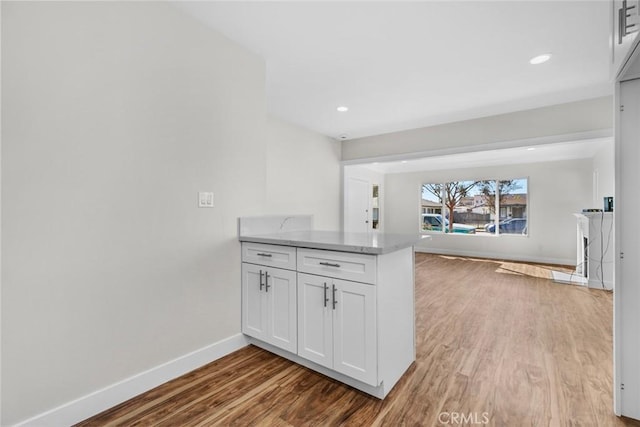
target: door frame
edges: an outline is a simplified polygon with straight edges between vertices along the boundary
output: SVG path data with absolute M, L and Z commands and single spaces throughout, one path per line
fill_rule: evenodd
M 621 252 L 622 232 L 621 227 L 623 219 L 620 208 L 620 197 L 623 187 L 621 172 L 622 153 L 621 146 L 621 112 L 619 107 L 621 100 L 621 84 L 626 81 L 640 79 L 640 35 L 634 41 L 626 55 L 619 70 L 613 70 L 615 79 L 614 90 L 614 133 L 615 155 L 615 196 L 618 200 L 613 211 L 615 228 L 614 235 L 614 291 L 613 299 L 614 303 L 613 318 L 613 397 L 614 411 L 617 416 L 622 415 L 622 397 L 621 393 L 622 387 L 622 331 L 623 327 L 622 306 L 624 290 L 619 281 L 622 277 Z
M 360 177 L 350 176 L 345 180 L 344 187 L 345 192 L 344 199 L 344 224 L 343 226 L 345 231 L 350 231 L 348 225 L 351 221 L 353 213 L 350 209 L 350 200 L 352 200 L 352 192 L 350 183 L 353 181 L 359 181 L 365 184 L 367 189 L 366 192 L 366 216 L 367 232 L 371 231 L 372 221 L 372 202 L 371 198 L 372 188 L 372 183 L 367 179 Z
M 367 198 L 368 204 L 368 208 L 367 218 L 369 226 L 368 231 L 375 233 L 382 232 L 385 228 L 385 206 L 384 185 L 385 174 L 371 170 L 363 168 L 355 172 L 346 172 L 345 167 L 352 167 L 363 166 L 358 163 L 349 164 L 344 161 L 341 167 L 341 218 L 342 231 L 348 231 L 347 223 L 348 219 L 347 212 L 348 204 L 348 182 L 350 178 L 354 178 L 368 182 L 368 193 Z M 378 185 L 378 228 L 373 230 L 373 189 L 374 185 Z

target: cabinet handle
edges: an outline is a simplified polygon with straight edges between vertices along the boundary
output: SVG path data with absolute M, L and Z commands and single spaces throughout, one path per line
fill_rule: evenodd
M 267 253 L 257 253 L 257 256 L 267 257 L 271 257 L 274 255 Z
M 268 283 L 268 280 L 269 276 L 267 271 L 265 271 L 265 290 L 267 293 L 270 286 Z
M 332 302 L 333 306 L 333 310 L 335 310 L 337 302 L 336 297 L 336 287 L 334 283 L 332 286 L 332 296 L 333 300 Z
M 324 286 L 324 305 L 325 309 L 327 306 L 327 302 L 330 300 L 327 297 L 327 293 L 328 287 L 325 281 Z
M 626 8 L 626 1 L 624 1 L 622 8 L 618 10 L 618 44 L 622 44 L 623 38 L 627 35 L 626 20 L 627 13 Z
M 263 282 L 263 271 L 261 270 L 259 271 L 260 277 L 260 289 L 259 287 L 260 291 L 261 291 L 264 285 Z
M 339 268 L 340 266 L 340 264 L 331 263 L 325 262 L 321 262 L 318 264 L 325 266 L 327 266 Z
M 624 37 L 639 30 L 632 28 L 636 26 L 636 24 L 627 24 L 627 18 L 631 17 L 630 11 L 636 7 L 636 5 L 627 6 L 627 0 L 623 0 L 622 4 L 622 8 L 618 9 L 618 44 L 622 44 Z

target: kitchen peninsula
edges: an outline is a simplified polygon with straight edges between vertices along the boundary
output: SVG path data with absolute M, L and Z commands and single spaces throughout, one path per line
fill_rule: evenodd
M 415 359 L 414 296 L 414 258 L 413 245 L 419 240 L 419 236 L 376 233 L 350 233 L 312 230 L 310 216 L 273 216 L 269 217 L 247 217 L 239 219 L 239 239 L 242 243 L 242 331 L 251 343 L 379 398 L 384 398 Z

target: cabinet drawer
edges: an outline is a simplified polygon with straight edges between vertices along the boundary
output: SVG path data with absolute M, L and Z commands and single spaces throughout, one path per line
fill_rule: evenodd
M 349 253 L 310 249 L 301 249 L 299 248 L 297 252 L 297 261 L 298 271 L 306 273 L 331 277 L 353 281 L 375 284 L 376 276 L 376 257 L 372 255 Z
M 252 243 L 242 242 L 242 261 L 245 262 L 293 270 L 296 270 L 296 248 L 287 246 L 272 245 L 266 244 Z

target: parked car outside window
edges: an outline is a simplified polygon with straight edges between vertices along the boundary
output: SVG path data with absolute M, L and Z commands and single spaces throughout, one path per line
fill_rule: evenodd
M 512 218 L 499 222 L 499 234 L 527 234 L 527 218 Z M 490 233 L 495 233 L 495 223 L 485 224 L 485 230 Z
M 441 214 L 422 214 L 422 227 L 423 231 L 443 231 L 443 219 Z M 471 234 L 475 234 L 475 227 L 468 225 L 463 224 L 453 223 L 453 233 Z M 444 222 L 444 230 L 447 234 L 449 231 L 449 221 L 445 217 Z

